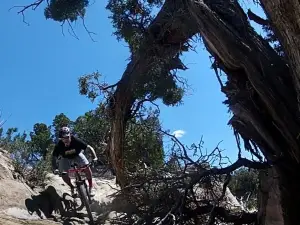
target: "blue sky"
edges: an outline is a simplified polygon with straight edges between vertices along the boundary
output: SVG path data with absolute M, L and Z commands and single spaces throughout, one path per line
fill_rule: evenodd
M 3 112 L 2 120 L 12 114 L 3 128 L 18 127 L 20 131 L 30 131 L 35 123 L 40 122 L 51 124 L 54 116 L 62 112 L 72 119 L 76 119 L 80 115 L 87 111 L 96 107 L 96 103 L 92 104 L 86 97 L 79 95 L 77 81 L 80 76 L 97 70 L 105 76 L 106 81 L 113 83 L 120 78 L 128 62 L 129 52 L 125 43 L 117 41 L 112 34 L 113 29 L 105 9 L 106 1 L 97 1 L 88 9 L 86 23 L 90 30 L 98 34 L 94 37 L 97 42 L 92 42 L 80 23 L 75 26 L 75 30 L 80 40 L 76 39 L 68 34 L 66 26 L 65 31 L 65 36 L 62 35 L 60 24 L 50 20 L 45 21 L 42 7 L 34 12 L 29 10 L 26 14 L 26 21 L 31 25 L 28 26 L 22 22 L 22 16 L 17 14 L 17 9 L 7 10 L 14 5 L 20 5 L 20 1 L 0 1 L 0 13 L 5 20 L 0 20 L 0 26 L 2 30 L 0 37 L 1 48 L 0 57 L 0 74 L 1 80 L 0 97 L 1 95 L 0 106 Z M 215 147 L 217 143 L 223 140 L 220 147 L 226 150 L 226 154 L 232 159 L 236 158 L 237 148 L 231 128 L 227 124 L 230 116 L 227 112 L 227 107 L 221 103 L 226 99 L 224 95 L 220 92 L 220 88 L 214 73 L 210 68 L 210 62 L 207 53 L 200 43 L 197 48 L 197 53 L 191 52 L 184 55 L 183 60 L 189 69 L 180 74 L 187 78 L 192 89 L 184 98 L 184 104 L 177 107 L 171 107 L 161 106 L 161 118 L 164 128 L 174 131 L 179 130 L 185 131 L 180 140 L 186 144 L 198 142 L 203 134 L 205 142 L 204 146 L 209 150 Z M 244 8 L 251 7 L 255 11 L 261 14 L 260 9 L 253 7 L 249 1 L 249 5 L 243 4 Z

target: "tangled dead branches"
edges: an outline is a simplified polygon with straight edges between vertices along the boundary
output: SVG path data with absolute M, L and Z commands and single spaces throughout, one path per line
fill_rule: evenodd
M 163 225 L 183 224 L 187 225 L 202 224 L 223 224 L 232 223 L 236 225 L 243 224 L 256 224 L 257 217 L 256 213 L 245 212 L 227 187 L 230 181 L 232 172 L 241 167 L 246 167 L 258 169 L 264 169 L 268 167 L 267 164 L 248 160 L 244 158 L 240 158 L 234 163 L 226 167 L 222 167 L 222 163 L 218 163 L 218 167 L 214 162 L 222 162 L 224 158 L 221 155 L 219 147 L 217 147 L 209 154 L 200 154 L 196 161 L 192 159 L 196 157 L 188 156 L 189 150 L 173 136 L 174 144 L 172 150 L 172 157 L 160 170 L 149 169 L 141 170 L 131 175 L 131 184 L 116 195 L 125 197 L 127 202 L 130 202 L 131 208 L 120 218 L 114 219 L 114 224 L 132 224 L 141 225 L 148 224 Z M 194 145 L 190 147 L 197 151 L 202 149 L 201 147 Z

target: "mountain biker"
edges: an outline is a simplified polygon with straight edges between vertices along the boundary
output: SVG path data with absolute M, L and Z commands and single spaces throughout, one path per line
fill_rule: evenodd
M 70 128 L 66 127 L 62 127 L 59 131 L 59 142 L 55 146 L 54 150 L 52 154 L 52 167 L 54 172 L 57 171 L 56 160 L 60 157 L 59 163 L 58 164 L 59 170 L 62 174 L 62 178 L 65 183 L 70 186 L 72 197 L 74 194 L 74 187 L 67 172 L 72 162 L 76 162 L 80 166 L 85 166 L 89 164 L 89 161 L 83 153 L 86 150 L 91 150 L 93 157 L 93 161 L 97 161 L 97 157 L 95 152 L 93 148 L 80 139 L 71 134 Z M 91 196 L 94 196 L 93 183 L 92 176 L 92 172 L 89 166 L 84 172 L 85 172 L 89 185 L 89 192 Z

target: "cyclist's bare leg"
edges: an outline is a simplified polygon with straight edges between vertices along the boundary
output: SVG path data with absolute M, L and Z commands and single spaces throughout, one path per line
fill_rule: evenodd
M 80 166 L 85 166 L 89 164 L 89 162 L 85 155 L 82 153 L 80 153 L 74 160 L 78 163 L 79 163 Z M 92 172 L 90 167 L 87 167 L 84 171 L 89 184 L 89 186 L 91 189 L 93 185 L 92 176 Z
M 84 171 L 88 182 L 89 188 L 89 192 L 92 197 L 94 195 L 93 186 L 92 172 L 90 167 L 87 167 Z M 77 161 L 77 164 L 78 162 L 80 166 L 85 166 L 89 165 L 89 162 L 85 155 L 82 153 L 81 153 L 73 160 Z
M 59 166 L 60 170 L 62 173 L 62 178 L 65 183 L 71 188 L 71 194 L 74 195 L 74 187 L 71 182 L 71 180 L 68 173 L 67 172 L 67 171 L 70 167 L 70 161 L 68 159 L 62 158 L 59 161 Z
M 84 171 L 89 184 L 89 187 L 92 188 L 93 186 L 92 172 L 90 167 L 87 167 Z
M 84 171 L 89 184 L 89 193 L 91 197 L 95 195 L 94 186 L 93 188 L 93 183 L 92 172 L 90 167 L 87 167 Z

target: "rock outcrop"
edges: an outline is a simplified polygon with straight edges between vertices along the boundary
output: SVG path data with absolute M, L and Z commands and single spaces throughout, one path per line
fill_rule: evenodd
M 70 191 L 59 175 L 47 174 L 47 183 L 45 189 L 37 189 L 33 190 L 24 182 L 19 174 L 15 173 L 10 156 L 7 151 L 0 149 L 0 224 L 16 225 L 19 224 L 47 224 L 86 224 L 86 218 L 84 209 L 79 212 L 74 212 L 73 207 L 73 198 L 68 197 Z M 97 212 L 95 215 L 95 220 L 101 220 L 103 224 L 109 224 L 107 220 L 111 215 L 114 209 L 113 202 L 114 199 L 110 196 L 118 190 L 115 184 L 115 179 L 105 179 L 102 177 L 98 177 L 96 173 L 94 180 L 96 191 L 93 202 L 91 206 L 93 212 Z

